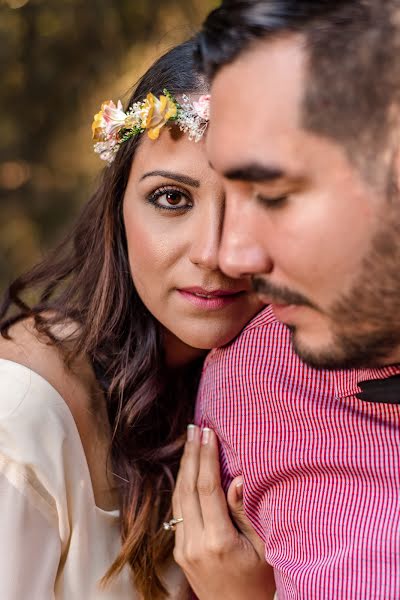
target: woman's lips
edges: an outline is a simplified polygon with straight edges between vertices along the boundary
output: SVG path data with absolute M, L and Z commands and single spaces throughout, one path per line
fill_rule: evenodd
M 204 310 L 219 310 L 231 304 L 246 292 L 243 290 L 235 291 L 222 289 L 214 290 L 208 290 L 198 287 L 190 287 L 192 288 L 179 289 L 177 290 L 182 297 L 195 306 Z

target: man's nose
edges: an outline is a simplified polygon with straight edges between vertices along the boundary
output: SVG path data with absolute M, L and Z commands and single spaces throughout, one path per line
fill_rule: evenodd
M 226 202 L 222 236 L 219 252 L 219 267 L 229 277 L 240 278 L 257 274 L 269 274 L 272 269 L 272 262 L 267 247 L 266 232 L 262 230 L 256 208 L 251 206 L 250 202 L 241 201 L 240 197 L 236 197 Z

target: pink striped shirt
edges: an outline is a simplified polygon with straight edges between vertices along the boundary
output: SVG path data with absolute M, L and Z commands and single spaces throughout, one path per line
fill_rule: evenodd
M 230 346 L 212 351 L 206 362 L 198 397 L 198 422 L 214 429 L 220 438 L 222 470 L 224 485 L 239 474 L 244 475 L 244 501 L 247 514 L 264 542 L 266 559 L 274 568 L 279 600 L 400 600 L 400 406 L 365 402 L 354 397 L 360 390 L 358 382 L 399 373 L 400 367 L 338 371 L 315 370 L 303 364 L 292 351 L 288 329 L 276 320 L 270 308 L 265 308 Z

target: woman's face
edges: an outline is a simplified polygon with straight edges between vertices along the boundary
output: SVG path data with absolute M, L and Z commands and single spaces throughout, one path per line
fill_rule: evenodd
M 249 280 L 230 279 L 219 270 L 217 261 L 224 210 L 224 193 L 220 179 L 209 166 L 203 141 L 196 143 L 188 139 L 187 135 L 175 135 L 175 130 L 164 128 L 158 140 L 153 141 L 144 135 L 133 162 L 124 199 L 123 210 L 131 272 L 136 289 L 147 308 L 165 328 L 170 346 L 181 352 L 183 343 L 184 348 L 208 349 L 226 344 L 236 336 L 262 305 L 252 291 Z

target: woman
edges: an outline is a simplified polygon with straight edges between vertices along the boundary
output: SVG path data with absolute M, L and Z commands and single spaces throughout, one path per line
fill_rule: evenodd
M 171 499 L 187 424 L 191 421 L 198 378 L 206 350 L 229 342 L 261 307 L 245 281 L 230 280 L 219 271 L 216 257 L 223 212 L 223 192 L 220 181 L 208 166 L 202 138 L 207 120 L 206 83 L 194 72 L 192 41 L 173 49 L 153 65 L 138 84 L 125 114 L 121 105 L 105 104 L 95 119 L 93 129 L 97 152 L 112 165 L 103 172 L 99 187 L 83 211 L 73 232 L 52 255 L 11 285 L 0 311 L 0 531 L 8 546 L 0 561 L 0 597 L 10 600 L 34 599 L 144 598 L 183 597 L 187 594 L 171 561 L 173 536 L 161 526 L 171 519 Z

